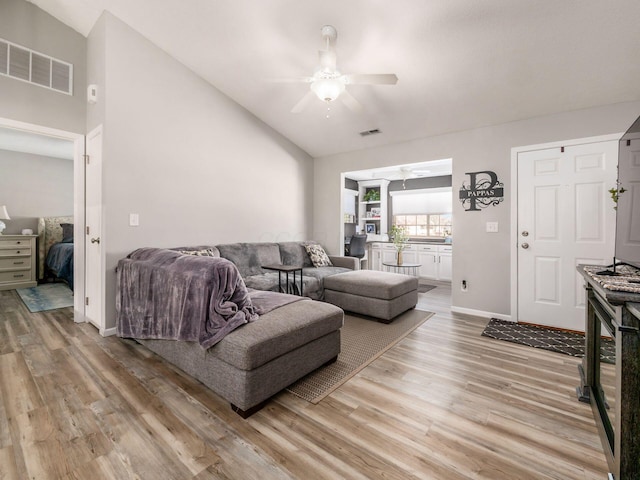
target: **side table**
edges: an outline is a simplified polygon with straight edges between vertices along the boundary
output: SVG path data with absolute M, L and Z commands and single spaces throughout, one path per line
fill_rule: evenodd
M 421 266 L 421 264 L 413 263 L 406 263 L 398 264 L 396 260 L 392 262 L 383 262 L 383 267 L 384 265 L 386 271 L 391 271 L 395 273 L 401 273 L 409 275 L 418 276 L 418 270 Z
M 303 267 L 291 265 L 273 264 L 269 265 L 263 265 L 262 268 L 268 270 L 273 270 L 278 272 L 279 291 L 282 293 L 296 294 L 290 286 L 289 281 L 289 274 L 293 272 L 293 288 L 296 284 L 296 272 L 300 272 L 300 283 L 299 296 L 303 296 L 303 277 L 302 273 Z M 282 280 L 282 273 L 285 273 L 285 287 L 283 287 Z

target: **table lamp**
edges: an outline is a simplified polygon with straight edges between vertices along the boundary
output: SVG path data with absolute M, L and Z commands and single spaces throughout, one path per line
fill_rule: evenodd
M 10 220 L 10 217 L 7 211 L 6 206 L 2 205 L 0 207 L 0 235 L 2 235 L 2 233 L 6 227 L 5 223 L 1 221 L 4 220 Z

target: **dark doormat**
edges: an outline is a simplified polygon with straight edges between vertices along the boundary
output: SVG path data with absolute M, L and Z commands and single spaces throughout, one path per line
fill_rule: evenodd
M 423 284 L 419 284 L 418 289 L 418 293 L 425 293 L 437 287 L 434 285 Z
M 578 357 L 584 357 L 585 338 L 582 334 L 550 328 L 495 319 L 491 319 L 482 333 L 483 336 L 556 352 Z M 615 342 L 610 339 L 601 339 L 601 360 L 606 363 L 615 363 Z

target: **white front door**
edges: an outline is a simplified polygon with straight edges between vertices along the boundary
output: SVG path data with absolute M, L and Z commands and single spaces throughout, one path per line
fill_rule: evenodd
M 98 127 L 89 134 L 86 139 L 86 146 L 87 160 L 85 164 L 85 181 L 86 189 L 85 200 L 86 204 L 85 261 L 85 317 L 99 329 L 100 333 L 104 334 L 103 282 L 102 239 L 101 235 L 102 217 L 102 128 Z
M 584 331 L 584 297 L 583 280 L 576 270 L 578 264 L 609 264 L 613 262 L 615 235 L 615 209 L 608 190 L 614 186 L 616 181 L 618 142 L 610 141 L 564 147 L 564 153 L 560 147 L 519 153 L 517 157 L 518 249 L 518 272 L 517 281 L 518 321 L 551 326 L 566 329 Z

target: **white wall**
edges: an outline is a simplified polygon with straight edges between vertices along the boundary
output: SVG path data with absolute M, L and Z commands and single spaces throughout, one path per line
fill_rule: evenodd
M 37 218 L 43 216 L 73 215 L 73 161 L 4 150 L 0 150 L 0 205 L 6 205 L 12 220 L 4 221 L 7 226 L 4 234 L 19 234 L 23 228 L 30 228 L 37 232 Z
M 106 285 L 107 329 L 115 324 L 115 268 L 118 260 L 137 248 L 144 246 L 174 246 L 233 242 L 274 241 L 310 238 L 311 229 L 313 174 L 312 158 L 185 67 L 156 47 L 111 14 L 105 13 L 89 37 L 89 83 L 98 83 L 104 104 L 89 112 L 88 130 L 103 122 L 103 197 L 104 211 L 102 239 L 106 255 L 107 276 Z M 129 213 L 139 213 L 140 227 L 128 227 Z M 93 65 L 96 60 L 104 65 Z
M 5 76 L 0 76 L 0 117 L 45 126 L 76 133 L 84 133 L 86 86 L 85 78 L 86 62 L 86 40 L 82 35 L 63 24 L 33 4 L 24 0 L 0 0 L 0 37 L 67 62 L 72 63 L 74 68 L 73 96 L 40 87 Z
M 512 187 L 510 183 L 511 148 L 521 146 L 615 133 L 623 133 L 640 114 L 640 102 L 631 102 L 570 112 L 416 140 L 399 144 L 314 159 L 314 236 L 328 247 L 333 254 L 340 251 L 342 241 L 339 231 L 341 219 L 340 204 L 341 172 L 418 162 L 444 158 L 453 158 L 453 238 L 454 250 L 453 263 L 452 304 L 456 307 L 492 314 L 510 315 L 510 207 Z M 477 212 L 464 211 L 457 197 L 462 183 L 469 180 L 465 173 L 481 170 L 495 171 L 505 187 L 505 199 L 500 205 L 489 207 Z M 499 233 L 485 233 L 485 224 L 489 221 L 499 221 Z M 461 292 L 459 286 L 461 279 L 468 280 L 468 292 Z

